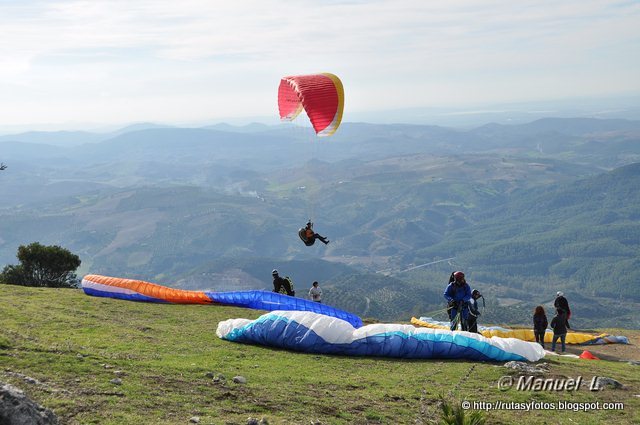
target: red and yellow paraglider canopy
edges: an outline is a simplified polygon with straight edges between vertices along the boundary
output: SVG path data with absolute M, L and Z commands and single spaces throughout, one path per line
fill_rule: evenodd
M 293 121 L 304 108 L 317 135 L 322 136 L 329 136 L 335 133 L 341 122 L 344 105 L 344 92 L 342 83 L 338 77 L 329 73 L 282 77 L 278 91 L 278 104 L 281 120 Z

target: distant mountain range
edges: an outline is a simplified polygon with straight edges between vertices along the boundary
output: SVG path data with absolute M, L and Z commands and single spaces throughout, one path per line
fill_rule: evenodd
M 312 280 L 320 280 L 334 304 L 374 318 L 395 319 L 442 309 L 442 287 L 453 268 L 463 269 L 492 302 L 486 317 L 514 323 L 537 303 L 549 303 L 558 287 L 568 293 L 589 316 L 576 316 L 577 323 L 639 324 L 634 311 L 640 304 L 638 293 L 640 246 L 640 122 L 615 119 L 550 118 L 519 125 L 488 124 L 469 130 L 419 125 L 344 123 L 334 137 L 317 139 L 305 129 L 281 126 L 252 125 L 237 127 L 222 124 L 203 128 L 182 128 L 145 124 L 105 134 L 78 132 L 33 132 L 0 137 L 0 160 L 9 167 L 0 173 L 0 264 L 14 264 L 18 245 L 34 242 L 63 245 L 82 257 L 82 271 L 138 278 L 193 289 L 271 288 L 270 269 L 283 268 L 305 292 Z M 332 239 L 328 246 L 304 247 L 295 233 L 311 217 L 316 223 L 316 230 Z M 626 300 L 613 318 L 607 311 L 621 299 Z

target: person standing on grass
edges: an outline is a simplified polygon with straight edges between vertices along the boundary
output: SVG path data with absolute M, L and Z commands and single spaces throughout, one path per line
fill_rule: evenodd
M 554 307 L 557 309 L 561 309 L 565 312 L 567 321 L 567 324 L 571 316 L 571 310 L 567 299 L 562 291 L 558 291 L 556 295 L 556 297 L 554 301 Z
M 561 342 L 561 350 L 563 354 L 565 351 L 565 343 L 567 332 L 568 327 L 567 322 L 567 316 L 566 312 L 562 309 L 557 309 L 556 316 L 552 319 L 551 323 L 551 327 L 554 331 L 551 350 L 555 352 L 556 342 L 559 338 Z
M 464 273 L 460 271 L 456 271 L 450 276 L 448 285 L 444 293 L 444 298 L 448 301 L 447 309 L 451 323 L 450 329 L 453 331 L 457 329 L 459 322 L 463 331 L 468 331 L 469 305 L 471 298 L 471 289 L 465 279 Z
M 544 310 L 543 306 L 540 305 L 535 308 L 533 318 L 533 329 L 536 341 L 538 343 L 544 348 L 545 347 L 544 342 L 545 333 L 548 326 L 548 320 Z
M 481 315 L 477 299 L 483 298 L 483 306 L 484 304 L 484 299 L 482 295 L 479 290 L 475 289 L 472 292 L 470 301 L 469 302 L 468 330 L 468 332 L 479 333 L 478 328 L 477 319 Z

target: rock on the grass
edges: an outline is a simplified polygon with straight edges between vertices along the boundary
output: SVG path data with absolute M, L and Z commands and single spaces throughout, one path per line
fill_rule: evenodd
M 0 383 L 0 422 L 4 424 L 13 425 L 58 425 L 58 419 L 52 411 L 46 408 L 41 406 L 30 399 L 19 389 L 7 384 Z
M 548 367 L 545 363 L 538 365 L 531 365 L 525 362 L 515 361 L 509 361 L 502 366 L 512 369 L 522 373 L 537 374 L 544 374 L 548 372 L 547 367 Z
M 245 377 L 241 376 L 236 376 L 233 378 L 233 382 L 239 384 L 245 384 L 247 383 L 247 379 Z
M 597 377 L 595 383 L 595 389 L 601 390 L 608 386 L 609 386 L 615 389 L 620 389 L 625 387 L 618 381 L 612 378 L 606 377 Z

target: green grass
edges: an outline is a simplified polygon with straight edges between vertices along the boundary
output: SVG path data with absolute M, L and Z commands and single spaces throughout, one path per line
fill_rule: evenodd
M 310 423 L 318 420 L 325 424 L 436 424 L 443 416 L 439 398 L 442 394 L 455 408 L 463 401 L 617 401 L 625 403 L 625 411 L 558 412 L 548 411 L 523 412 L 502 410 L 485 412 L 487 423 L 569 423 L 593 424 L 608 422 L 631 424 L 640 420 L 640 376 L 638 367 L 621 362 L 598 362 L 564 358 L 548 359 L 551 376 L 609 376 L 626 385 L 624 390 L 562 392 L 558 393 L 502 392 L 497 388 L 497 380 L 508 372 L 499 364 L 461 361 L 364 358 L 304 354 L 269 348 L 232 343 L 218 339 L 214 332 L 219 321 L 236 317 L 257 318 L 261 312 L 227 307 L 146 304 L 90 297 L 77 290 L 30 288 L 0 285 L 0 381 L 18 386 L 39 403 L 54 410 L 63 424 L 186 424 L 192 416 L 199 416 L 202 424 L 245 424 L 248 417 L 267 418 L 270 424 Z M 247 377 L 247 385 L 234 384 L 231 379 L 238 374 Z M 122 380 L 121 386 L 110 383 L 117 376 Z M 37 383 L 28 383 L 24 377 L 36 378 Z

